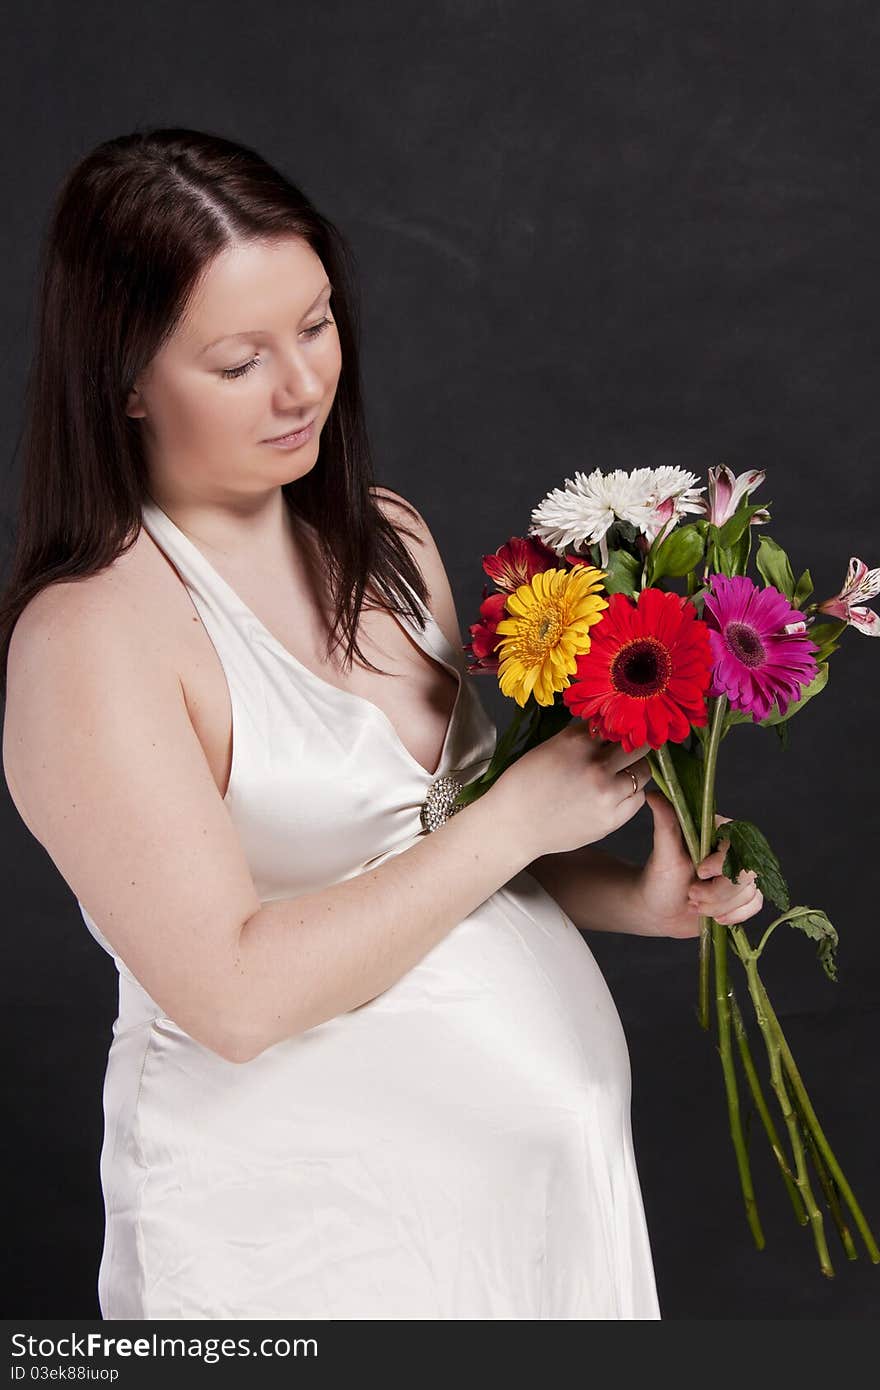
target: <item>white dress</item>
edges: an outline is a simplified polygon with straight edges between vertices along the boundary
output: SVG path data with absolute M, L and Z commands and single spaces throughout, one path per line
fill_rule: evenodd
M 119 999 L 103 1090 L 105 1129 L 100 1164 L 106 1223 L 97 1291 L 104 1319 L 655 1319 L 661 1317 L 632 1141 L 629 1055 L 618 1012 L 586 940 L 536 879 L 523 870 L 463 919 L 405 975 L 373 1001 L 276 1044 L 245 1065 L 228 1061 L 191 1038 L 150 998 L 80 904 L 87 927 L 118 965 Z M 287 898 L 350 878 L 414 844 L 421 833 L 420 807 L 435 777 L 453 771 L 469 782 L 486 768 L 497 737 L 460 652 L 427 611 L 427 630 L 400 619 L 418 646 L 460 678 L 439 767 L 432 777 L 405 749 L 386 715 L 368 699 L 338 689 L 311 672 L 281 646 L 172 520 L 150 500 L 143 508 L 144 524 L 186 585 L 226 672 L 233 713 L 233 765 L 225 803 L 242 841 L 260 900 Z

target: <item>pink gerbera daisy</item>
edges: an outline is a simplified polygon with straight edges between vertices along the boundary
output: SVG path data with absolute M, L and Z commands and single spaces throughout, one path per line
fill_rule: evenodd
M 802 614 L 773 585 L 759 589 L 749 577 L 713 574 L 704 600 L 703 621 L 707 624 L 714 662 L 710 696 L 727 695 L 731 708 L 750 713 L 758 720 L 768 717 L 775 699 L 783 716 L 790 702 L 800 700 L 802 688 L 813 680 L 819 670 L 812 654 L 819 648 L 806 636 Z

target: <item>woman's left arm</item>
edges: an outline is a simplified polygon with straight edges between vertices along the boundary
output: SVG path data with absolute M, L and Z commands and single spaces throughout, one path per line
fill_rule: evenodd
M 661 793 L 654 791 L 645 794 L 653 815 L 655 843 L 645 866 L 634 865 L 590 844 L 576 850 L 543 856 L 528 865 L 528 869 L 581 931 L 617 931 L 625 934 L 687 938 L 699 935 L 701 915 L 710 916 L 725 926 L 743 921 L 761 911 L 763 900 L 752 870 L 742 871 L 735 883 L 723 874 L 723 863 L 730 842 L 724 840 L 693 869 L 674 808 Z M 716 827 L 731 818 L 716 814 Z
M 653 934 L 647 926 L 640 894 L 641 867 L 620 859 L 590 844 L 571 851 L 545 855 L 531 862 L 526 868 L 555 900 L 579 930 L 622 932 L 635 935 Z

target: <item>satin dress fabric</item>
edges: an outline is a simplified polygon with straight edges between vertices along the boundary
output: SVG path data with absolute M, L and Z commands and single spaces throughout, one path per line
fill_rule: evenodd
M 104 1135 L 99 1164 L 106 1220 L 97 1291 L 103 1319 L 656 1319 L 661 1317 L 631 1131 L 631 1072 L 624 1030 L 607 984 L 583 935 L 532 875 L 524 870 L 497 889 L 388 989 L 367 1003 L 269 1047 L 247 1063 L 230 1062 L 192 1038 L 152 1000 L 79 902 L 85 925 L 117 964 L 119 997 L 103 1088 Z M 293 897 L 352 878 L 413 845 L 423 833 L 419 810 L 434 780 L 447 772 L 469 782 L 487 768 L 498 735 L 464 662 L 424 604 L 425 631 L 410 618 L 396 618 L 418 647 L 458 678 L 458 692 L 435 773 L 416 762 L 379 706 L 318 677 L 281 646 L 171 518 L 148 498 L 142 522 L 181 578 L 223 666 L 233 714 L 233 758 L 225 804 L 240 837 L 261 902 Z

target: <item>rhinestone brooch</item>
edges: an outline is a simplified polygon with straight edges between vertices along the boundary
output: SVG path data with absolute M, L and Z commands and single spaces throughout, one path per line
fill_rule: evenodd
M 436 779 L 431 786 L 421 807 L 420 818 L 423 829 L 429 833 L 436 830 L 462 808 L 453 804 L 463 785 L 456 777 L 447 774 Z

